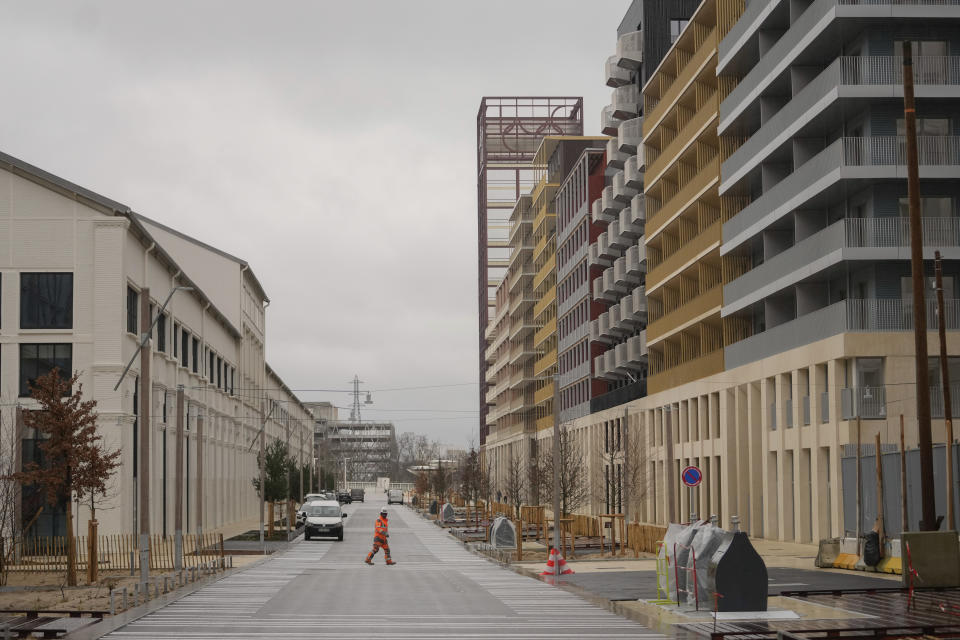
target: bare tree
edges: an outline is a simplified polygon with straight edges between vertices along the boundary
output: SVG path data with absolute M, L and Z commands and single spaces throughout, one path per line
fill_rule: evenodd
M 520 517 L 520 509 L 527 491 L 527 470 L 520 455 L 514 455 L 512 451 L 507 465 L 506 486 L 506 492 L 508 501 L 514 506 L 516 513 L 516 517 Z
M 568 427 L 564 425 L 559 428 L 559 490 L 561 511 L 563 515 L 568 515 L 583 506 L 589 499 L 589 489 L 587 481 L 587 470 L 582 450 L 575 436 Z M 545 453 L 542 457 L 546 480 L 546 495 L 552 499 L 553 495 L 554 460 L 552 454 L 553 448 L 551 443 L 550 451 Z
M 0 408 L 0 537 L 12 543 L 8 547 L 0 550 L 4 555 L 0 560 L 0 565 L 4 569 L 0 573 L 0 585 L 7 585 L 9 559 L 14 548 L 13 542 L 22 534 L 22 523 L 19 517 L 20 497 L 20 485 L 12 477 L 19 469 L 20 451 L 22 432 L 18 414 L 19 407 Z
M 72 498 L 82 501 L 85 497 L 105 493 L 106 483 L 119 465 L 120 451 L 109 452 L 105 449 L 96 427 L 96 400 L 83 401 L 78 372 L 66 379 L 60 377 L 59 369 L 54 368 L 50 373 L 39 377 L 30 385 L 31 395 L 40 405 L 39 410 L 26 412 L 23 416 L 24 426 L 35 430 L 43 439 L 37 446 L 43 457 L 42 464 L 31 462 L 9 477 L 26 486 L 37 486 L 49 505 L 64 504 L 66 511 L 67 566 L 67 586 L 76 586 L 76 558 L 73 530 Z
M 548 483 L 552 482 L 552 477 L 546 477 L 545 460 L 542 455 L 535 455 L 530 458 L 527 467 L 527 479 L 529 498 L 531 504 L 540 505 L 544 503 L 549 497 Z

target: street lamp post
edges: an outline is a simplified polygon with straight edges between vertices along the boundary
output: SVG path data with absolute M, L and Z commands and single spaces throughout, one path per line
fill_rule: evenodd
M 136 359 L 140 357 L 140 391 L 138 425 L 139 439 L 139 466 L 137 479 L 139 492 L 139 498 L 137 506 L 139 525 L 139 558 L 141 583 L 148 583 L 150 574 L 149 564 L 150 514 L 150 484 L 149 480 L 150 466 L 150 438 L 152 387 L 150 371 L 151 349 L 150 341 L 153 330 L 176 291 L 189 291 L 194 289 L 188 286 L 176 286 L 170 292 L 155 316 L 151 317 L 150 291 L 148 287 L 143 287 L 140 292 L 140 336 L 137 349 L 125 367 L 114 387 L 114 392 L 118 389 Z
M 554 394 L 553 402 L 554 414 L 553 443 L 553 500 L 554 522 L 554 548 L 559 554 L 560 542 L 560 466 L 560 420 L 559 373 L 553 374 Z M 558 560 L 554 563 L 554 578 L 560 578 L 560 564 Z

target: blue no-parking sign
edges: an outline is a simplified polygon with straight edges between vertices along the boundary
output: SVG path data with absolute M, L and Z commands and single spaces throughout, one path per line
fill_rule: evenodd
M 682 471 L 681 476 L 683 483 L 687 486 L 692 488 L 700 485 L 702 480 L 702 472 L 697 466 L 688 466 Z

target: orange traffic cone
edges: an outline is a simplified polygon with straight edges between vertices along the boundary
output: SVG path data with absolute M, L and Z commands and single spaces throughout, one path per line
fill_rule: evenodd
M 546 568 L 540 575 L 547 576 L 555 574 L 555 558 L 557 555 L 556 549 L 551 548 L 548 557 Z
M 566 575 L 573 574 L 574 572 L 567 564 L 563 556 L 558 554 L 559 563 L 560 569 L 560 575 Z

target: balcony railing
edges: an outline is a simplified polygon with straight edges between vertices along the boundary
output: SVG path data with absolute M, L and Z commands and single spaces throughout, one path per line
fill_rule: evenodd
M 870 136 L 868 137 L 843 137 L 843 163 L 848 166 L 900 166 L 906 164 L 906 136 Z M 919 165 L 934 166 L 953 166 L 960 165 L 960 136 L 918 136 L 918 155 Z
M 616 48 L 616 53 L 617 63 L 622 67 L 636 69 L 641 66 L 643 58 L 643 31 L 636 31 L 625 33 L 619 37 Z
M 912 301 L 906 302 L 901 299 L 877 299 L 847 299 L 847 329 L 853 331 L 908 331 L 914 328 Z M 960 330 L 960 299 L 945 299 L 944 304 L 944 313 L 945 323 L 948 330 Z M 926 324 L 929 331 L 938 330 L 936 304 L 935 300 L 926 300 Z
M 910 247 L 910 230 L 909 217 L 876 217 L 874 218 L 845 218 L 846 234 L 846 247 Z M 945 218 L 923 217 L 922 222 L 922 243 L 926 246 L 941 247 L 948 246 L 953 247 L 960 246 L 960 218 L 950 217 Z
M 842 418 L 846 420 L 854 419 L 858 417 L 865 419 L 883 419 L 887 418 L 885 395 L 885 387 L 858 387 L 841 389 L 841 404 Z
M 941 419 L 945 417 L 944 410 L 944 400 L 943 396 L 942 385 L 931 385 L 930 392 L 931 417 Z M 951 382 L 950 386 L 951 404 L 951 417 L 954 418 L 960 417 L 960 382 Z
M 845 84 L 866 85 L 902 85 L 903 58 L 899 56 L 842 56 L 841 61 L 841 82 Z M 913 56 L 913 73 L 915 85 L 960 85 L 960 56 Z

